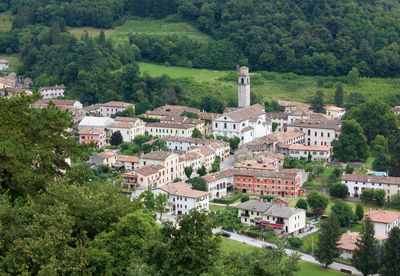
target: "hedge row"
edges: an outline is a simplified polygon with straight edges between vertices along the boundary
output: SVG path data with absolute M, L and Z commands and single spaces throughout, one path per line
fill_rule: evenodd
M 234 202 L 240 198 L 241 198 L 242 194 L 237 194 L 233 195 L 230 199 L 228 199 L 217 198 L 213 199 L 214 204 L 215 203 L 226 204 L 230 204 Z

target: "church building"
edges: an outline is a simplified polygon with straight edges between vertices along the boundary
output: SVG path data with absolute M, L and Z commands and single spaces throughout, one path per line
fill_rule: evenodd
M 239 137 L 242 145 L 255 139 L 272 133 L 272 125 L 270 121 L 266 119 L 265 108 L 261 104 L 250 105 L 250 78 L 249 69 L 246 67 L 239 67 L 238 88 L 238 108 L 226 108 L 223 114 L 219 116 L 212 121 L 212 132 L 214 136 L 227 136 L 228 138 Z

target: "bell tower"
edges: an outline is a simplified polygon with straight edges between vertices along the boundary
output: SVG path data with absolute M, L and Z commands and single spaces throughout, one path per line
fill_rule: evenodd
M 238 80 L 238 108 L 242 108 L 250 106 L 250 81 L 249 68 L 248 68 L 244 66 L 238 69 L 239 73 Z

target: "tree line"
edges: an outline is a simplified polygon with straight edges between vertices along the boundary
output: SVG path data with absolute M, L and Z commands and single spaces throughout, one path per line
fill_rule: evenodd
M 399 6 L 390 0 L 380 1 L 375 0 L 365 1 L 332 1 L 326 0 L 317 2 L 309 0 L 269 1 L 166 0 L 158 1 L 150 0 L 140 1 L 108 0 L 81 1 L 75 0 L 54 2 L 43 0 L 8 0 L 1 3 L 0 10 L 10 10 L 16 15 L 13 21 L 13 28 L 17 29 L 36 24 L 50 25 L 58 21 L 67 26 L 91 26 L 101 28 L 108 28 L 120 24 L 126 16 L 135 16 L 161 18 L 172 15 L 178 20 L 187 21 L 211 36 L 216 41 L 214 50 L 225 49 L 225 53 L 212 63 L 202 51 L 195 53 L 195 57 L 191 63 L 195 66 L 217 69 L 216 65 L 231 68 L 231 58 L 233 62 L 245 64 L 256 70 L 262 70 L 282 72 L 292 72 L 309 75 L 346 75 L 354 66 L 364 76 L 380 76 L 389 77 L 398 76 L 400 72 Z M 178 63 L 176 50 L 171 38 L 163 38 L 151 46 L 162 49 L 161 55 L 155 55 L 152 60 L 170 60 L 173 64 Z M 9 52 L 16 48 L 10 44 Z M 240 59 L 235 53 L 243 55 Z M 7 40 L 14 40 L 9 35 Z M 191 65 L 188 61 L 185 66 Z

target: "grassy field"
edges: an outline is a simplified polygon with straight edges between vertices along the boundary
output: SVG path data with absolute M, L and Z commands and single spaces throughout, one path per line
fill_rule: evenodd
M 4 12 L 0 13 L 0 31 L 8 31 L 10 30 L 12 26 L 12 22 L 13 16 L 12 17 L 11 12 L 7 11 L 9 12 Z
M 171 78 L 183 78 L 188 77 L 193 78 L 197 81 L 214 81 L 219 78 L 224 76 L 228 73 L 224 71 L 218 71 L 203 69 L 192 69 L 180 67 L 170 66 L 166 66 L 148 63 L 139 62 L 138 64 L 142 73 L 146 72 L 153 76 L 160 76 L 164 74 L 168 74 Z
M 19 56 L 18 54 L 5 55 L 7 54 L 0 54 L 0 59 L 5 59 L 9 61 L 9 65 L 10 67 L 6 70 L 9 71 L 15 71 L 18 65 L 20 65 L 20 61 Z
M 318 265 L 302 261 L 300 261 L 300 271 L 296 274 L 299 276 L 328 276 L 345 275 L 334 270 L 324 268 Z M 228 238 L 222 237 L 221 248 L 223 253 L 227 254 L 235 252 L 240 253 L 248 253 L 255 248 L 249 245 L 232 240 Z
M 201 42 L 207 41 L 210 37 L 203 33 L 193 26 L 187 23 L 181 22 L 169 22 L 166 20 L 159 20 L 143 18 L 138 19 L 134 19 L 128 20 L 115 31 L 112 35 L 113 41 L 119 42 L 128 41 L 128 34 L 131 30 L 134 33 L 144 33 L 152 35 L 173 35 L 186 36 L 193 40 Z
M 304 103 L 309 101 L 316 91 L 321 90 L 325 93 L 325 99 L 327 103 L 333 103 L 335 89 L 335 85 L 339 80 L 332 77 L 304 76 L 298 76 L 293 79 L 286 79 L 284 74 L 276 74 L 278 79 L 264 79 L 256 83 L 252 82 L 251 90 L 256 96 L 257 100 L 260 102 L 267 100 L 275 99 L 299 101 Z M 229 94 L 235 95 L 237 91 L 237 85 L 236 81 L 222 81 L 216 80 L 221 76 L 219 71 L 194 69 L 179 67 L 167 67 L 155 64 L 141 63 L 140 66 L 151 75 L 158 76 L 163 73 L 169 74 L 173 78 L 184 76 L 185 77 L 192 77 L 196 80 L 202 80 L 213 81 L 209 83 L 215 88 Z M 363 94 L 368 98 L 389 99 L 398 93 L 400 89 L 400 78 L 360 78 L 359 84 L 354 85 L 344 84 L 344 97 L 353 92 L 359 92 Z M 319 86 L 317 80 L 322 80 L 328 88 Z M 222 71 L 223 75 L 228 73 Z
M 110 37 L 115 31 L 119 29 L 119 27 L 118 27 L 114 29 L 101 29 L 90 27 L 78 27 L 74 28 L 69 28 L 68 31 L 73 35 L 78 38 L 82 38 L 80 37 L 86 32 L 84 31 L 88 32 L 88 35 L 93 37 L 98 36 L 102 30 L 104 31 L 106 38 Z

